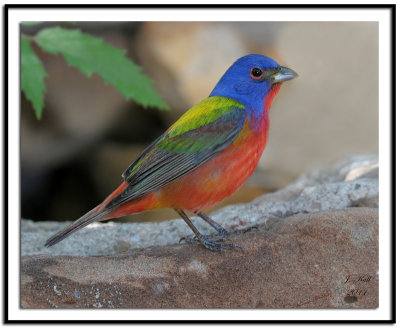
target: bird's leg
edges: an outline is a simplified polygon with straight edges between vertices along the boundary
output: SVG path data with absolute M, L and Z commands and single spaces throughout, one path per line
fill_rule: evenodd
M 220 251 L 228 247 L 233 247 L 231 248 L 239 247 L 240 249 L 240 246 L 236 244 L 230 244 L 220 243 L 217 241 L 210 240 L 207 236 L 202 235 L 182 209 L 175 209 L 177 212 L 184 220 L 194 233 L 196 237 L 194 240 L 199 242 L 205 247 L 211 250 L 216 251 Z M 191 241 L 184 239 L 189 242 Z
M 217 230 L 218 234 L 218 235 L 215 236 L 225 237 L 228 236 L 233 233 L 231 233 L 224 229 L 221 225 L 214 221 L 209 217 L 207 215 L 200 211 L 196 212 L 195 213 L 210 225 L 216 230 Z

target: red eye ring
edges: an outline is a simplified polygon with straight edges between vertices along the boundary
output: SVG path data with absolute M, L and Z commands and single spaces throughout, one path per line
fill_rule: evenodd
M 257 79 L 257 80 L 263 77 L 264 73 L 261 69 L 262 68 L 256 67 L 252 67 L 250 71 L 250 75 L 253 79 Z

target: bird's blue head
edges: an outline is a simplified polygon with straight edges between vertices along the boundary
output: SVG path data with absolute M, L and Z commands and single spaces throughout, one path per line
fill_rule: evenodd
M 234 99 L 244 105 L 246 109 L 255 113 L 264 111 L 265 104 L 265 100 L 268 95 L 272 91 L 283 82 L 294 78 L 298 75 L 292 70 L 282 66 L 272 59 L 263 55 L 251 54 L 240 58 L 227 70 L 209 96 L 220 96 Z

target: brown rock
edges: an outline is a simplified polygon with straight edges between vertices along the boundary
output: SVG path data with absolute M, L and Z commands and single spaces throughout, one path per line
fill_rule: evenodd
M 271 219 L 265 225 L 245 234 L 235 234 L 230 239 L 240 244 L 242 248 L 219 253 L 210 251 L 198 245 L 177 245 L 130 250 L 117 255 L 105 257 L 86 257 L 23 256 L 21 264 L 21 307 L 28 308 L 266 308 L 378 308 L 378 209 L 366 208 L 350 208 L 346 210 L 297 215 L 283 219 Z

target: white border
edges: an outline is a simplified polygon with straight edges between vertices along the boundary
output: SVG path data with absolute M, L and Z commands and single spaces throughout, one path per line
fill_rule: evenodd
M 61 320 L 81 319 L 108 320 L 144 320 L 148 319 L 167 320 L 185 319 L 190 320 L 220 319 L 241 320 L 278 320 L 282 319 L 299 320 L 319 319 L 324 320 L 386 320 L 390 318 L 390 280 L 389 265 L 390 245 L 390 220 L 389 167 L 390 145 L 389 141 L 390 111 L 390 60 L 390 15 L 388 10 L 376 9 L 349 10 L 335 9 L 322 10 L 318 9 L 277 9 L 248 9 L 244 10 L 226 9 L 211 10 L 207 9 L 196 10 L 178 9 L 161 10 L 135 9 L 10 9 L 8 26 L 9 90 L 9 136 L 9 179 L 11 183 L 8 190 L 9 202 L 9 266 L 8 270 L 9 280 L 9 319 L 40 320 L 48 319 Z M 182 21 L 329 21 L 379 21 L 379 128 L 380 178 L 380 222 L 379 233 L 380 237 L 379 276 L 379 308 L 375 310 L 245 310 L 238 309 L 232 310 L 103 310 L 23 310 L 19 308 L 19 236 L 19 191 L 20 187 L 19 176 L 19 111 L 20 107 L 19 80 L 19 21 L 48 21 L 56 21 Z

